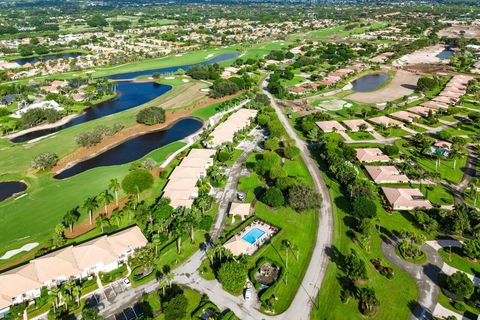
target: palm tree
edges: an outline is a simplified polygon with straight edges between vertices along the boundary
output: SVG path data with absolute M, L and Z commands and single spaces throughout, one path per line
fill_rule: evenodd
M 115 196 L 116 205 L 118 208 L 118 191 L 120 190 L 121 186 L 117 179 L 111 179 L 109 184 L 108 189 L 114 192 Z
M 136 202 L 131 196 L 125 205 L 123 209 L 127 212 L 127 217 L 129 222 L 131 220 L 131 216 L 130 218 L 131 213 L 135 211 L 136 209 Z
M 49 295 L 53 308 L 54 313 L 56 312 L 56 308 L 57 308 L 59 302 L 60 290 L 58 287 L 53 287 L 50 291 L 50 295 Z
M 165 290 L 168 284 L 168 283 L 165 277 L 163 278 L 159 281 L 159 286 L 162 290 L 162 295 L 165 296 Z
M 171 272 L 167 272 L 164 276 L 164 278 L 167 282 L 169 286 L 170 288 L 174 279 L 174 274 Z
M 161 243 L 159 234 L 157 233 L 158 234 L 153 234 L 151 241 L 152 245 L 153 244 L 155 248 L 155 258 L 157 258 L 158 252 L 158 245 Z
M 105 215 L 101 214 L 97 217 L 96 222 L 97 227 L 100 227 L 102 234 L 104 231 L 104 224 L 108 221 Z
M 115 224 L 113 225 L 119 226 L 120 224 L 122 215 L 122 211 L 118 209 L 114 209 L 116 210 L 113 210 L 110 217 L 110 221 L 111 221 Z
M 286 252 L 286 267 L 288 270 L 288 252 L 290 249 L 291 248 L 291 244 L 289 240 L 285 239 L 281 242 L 282 249 Z
M 81 288 L 79 285 L 75 284 L 72 289 L 72 295 L 75 300 L 76 300 L 77 304 L 77 306 L 80 306 Z
M 73 224 L 78 221 L 80 214 L 78 211 L 78 207 L 75 207 L 67 212 L 63 218 L 63 221 L 65 225 L 69 226 L 70 232 L 73 232 Z
M 200 221 L 200 216 L 198 210 L 192 208 L 192 209 L 187 212 L 185 221 L 187 226 L 191 228 L 190 229 L 191 243 L 194 243 L 194 228 L 197 226 Z
M 90 226 L 92 223 L 92 215 L 94 211 L 98 209 L 99 205 L 96 197 L 90 197 L 86 199 L 83 205 L 83 208 L 87 210 L 89 214 L 89 220 Z
M 113 196 L 110 194 L 108 190 L 104 190 L 99 196 L 99 201 L 102 202 L 103 202 L 105 211 L 104 212 L 106 216 L 108 213 L 108 204 L 113 200 Z

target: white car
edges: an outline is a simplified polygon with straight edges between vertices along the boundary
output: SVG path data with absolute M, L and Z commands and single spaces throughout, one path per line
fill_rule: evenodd
M 247 288 L 245 291 L 244 296 L 245 301 L 250 301 L 252 297 L 252 290 L 251 288 Z
M 131 285 L 131 283 L 129 279 L 128 278 L 124 278 L 123 281 L 124 284 L 128 287 L 132 286 Z

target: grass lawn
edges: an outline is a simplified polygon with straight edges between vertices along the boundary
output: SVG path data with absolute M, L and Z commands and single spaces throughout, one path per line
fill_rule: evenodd
M 400 137 L 405 136 L 410 134 L 410 133 L 400 128 L 389 128 L 384 131 L 379 132 L 378 130 L 377 132 L 386 138 L 396 137 Z
M 191 314 L 198 308 L 202 298 L 202 295 L 198 292 L 189 288 L 184 288 L 183 291 L 184 294 L 187 299 L 188 303 L 186 309 L 186 318 L 184 319 L 192 319 Z M 153 319 L 158 320 L 162 320 L 166 319 L 164 314 L 161 314 Z M 148 302 L 151 306 L 152 305 L 149 298 Z M 158 291 L 160 292 L 156 293 L 161 295 L 161 291 Z
M 352 138 L 354 140 L 372 140 L 376 139 L 369 133 L 367 132 L 363 132 L 357 131 L 359 132 L 347 132 L 348 136 Z
M 479 315 L 479 311 L 471 307 L 465 303 L 461 301 L 455 301 L 449 298 L 444 294 L 442 290 L 440 290 L 439 295 L 439 301 L 438 301 L 442 306 L 446 308 L 462 315 L 466 318 L 471 319 L 477 319 L 478 315 Z M 460 311 L 456 309 L 455 309 L 454 305 L 455 303 L 460 304 L 462 305 L 465 311 Z
M 307 80 L 303 77 L 299 76 L 294 76 L 294 78 L 290 80 L 282 79 L 281 82 L 284 86 L 289 87 L 294 86 L 303 82 Z
M 365 285 L 374 288 L 376 295 L 380 302 L 379 310 L 374 319 L 407 319 L 411 312 L 408 306 L 411 301 L 416 300 L 418 293 L 415 281 L 410 276 L 391 264 L 384 258 L 380 248 L 381 242 L 379 233 L 375 232 L 370 241 L 370 253 L 363 249 L 357 244 L 353 243 L 346 233 L 349 229 L 346 224 L 349 220 L 347 212 L 350 206 L 349 201 L 341 192 L 338 184 L 325 175 L 326 182 L 328 186 L 334 203 L 334 218 L 335 228 L 333 245 L 344 254 L 348 254 L 353 247 L 366 264 L 369 279 Z M 338 279 L 338 266 L 330 261 L 320 292 L 316 299 L 312 312 L 311 319 L 364 319 L 358 309 L 358 301 L 352 298 L 345 304 L 340 300 L 340 293 L 342 289 Z M 398 230 L 403 229 L 414 230 L 414 228 L 403 215 L 397 214 L 389 215 L 381 206 L 376 198 L 378 216 L 382 227 L 388 230 Z M 385 265 L 393 268 L 395 272 L 394 278 L 390 280 L 378 273 L 369 261 L 373 258 L 382 258 Z
M 51 174 L 41 174 L 34 178 L 33 177 L 26 179 L 29 186 L 27 190 L 28 195 L 18 200 L 8 199 L 2 202 L 0 206 L 0 223 L 6 228 L 0 234 L 0 253 L 12 249 L 17 248 L 27 243 L 36 241 L 41 242 L 51 235 L 55 225 L 60 222 L 66 212 L 76 206 L 81 206 L 86 198 L 97 194 L 107 188 L 110 179 L 116 178 L 120 180 L 128 173 L 130 163 L 117 166 L 99 167 L 84 172 L 67 179 L 59 180 L 53 179 Z M 143 158 L 151 158 L 161 163 L 173 152 L 184 146 L 184 142 L 175 142 L 151 152 Z M 82 215 L 79 221 L 87 217 L 87 212 L 81 208 Z
M 462 248 L 453 247 L 451 248 L 443 248 L 439 250 L 439 253 L 446 264 L 468 273 L 476 275 L 480 275 L 480 265 L 478 262 L 474 262 L 464 255 Z
M 457 159 L 455 169 L 454 166 L 454 161 L 451 159 L 442 159 L 439 166 L 437 171 L 436 164 L 436 160 L 427 156 L 423 157 L 414 156 L 411 151 L 411 147 L 409 146 L 405 147 L 402 145 L 408 142 L 402 139 L 395 142 L 395 143 L 403 153 L 414 157 L 415 161 L 426 170 L 433 172 L 438 171 L 441 178 L 453 183 L 458 183 L 462 180 L 463 174 L 463 169 L 466 165 L 467 157 L 462 157 Z
M 284 239 L 288 239 L 292 244 L 298 247 L 299 256 L 298 261 L 294 258 L 290 258 L 286 275 L 288 283 L 282 282 L 278 283 L 273 293 L 277 299 L 274 303 L 274 309 L 276 313 L 280 313 L 286 310 L 292 301 L 300 285 L 309 262 L 316 235 L 317 224 L 318 215 L 316 210 L 310 210 L 299 214 L 289 207 L 272 208 L 257 200 L 255 208 L 255 217 L 280 228 L 280 231 L 272 238 L 270 242 L 259 249 L 253 256 L 248 258 L 248 267 L 253 268 L 260 257 L 265 257 L 277 263 L 285 268 L 285 254 L 281 248 L 281 244 Z M 284 164 L 284 169 L 289 175 L 296 176 L 306 183 L 311 185 L 312 181 L 308 171 L 303 162 L 299 159 L 294 161 L 286 160 Z M 241 177 L 239 184 L 239 189 L 247 193 L 247 202 L 253 201 L 255 188 L 264 186 L 265 182 L 260 179 L 254 172 L 250 177 Z M 228 239 L 236 230 L 238 224 L 228 227 L 226 233 Z M 255 161 L 255 156 L 253 153 L 247 161 Z

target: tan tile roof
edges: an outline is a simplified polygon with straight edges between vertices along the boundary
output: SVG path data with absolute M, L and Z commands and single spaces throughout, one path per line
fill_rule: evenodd
M 229 213 L 234 216 L 240 216 L 244 217 L 249 215 L 251 206 L 250 203 L 242 203 L 232 202 L 230 208 Z
M 257 113 L 257 110 L 247 109 L 240 109 L 231 115 L 227 120 L 216 127 L 211 134 L 212 138 L 209 143 L 213 146 L 218 146 L 226 142 L 232 141 L 233 138 L 236 132 L 245 127 L 249 123 L 250 119 L 255 117 Z
M 316 122 L 317 126 L 324 132 L 334 132 L 332 131 L 344 132 L 346 129 L 337 121 L 332 120 L 330 121 L 326 121 Z
M 70 246 L 30 261 L 30 263 L 0 274 L 0 309 L 7 307 L 12 303 L 12 299 L 18 296 L 40 288 L 48 282 L 63 277 L 79 276 L 82 272 L 95 266 L 101 263 L 108 264 L 119 260 L 121 256 L 133 249 L 145 246 L 148 242 L 138 226 L 135 226 L 112 235 L 106 235 L 96 239 L 89 241 L 77 246 Z
M 423 195 L 419 189 L 397 188 L 388 188 L 384 187 L 382 190 L 391 206 L 396 210 L 412 210 L 418 208 L 425 208 L 427 209 L 432 207 L 431 203 L 425 199 Z
M 238 256 L 245 253 L 247 249 L 252 245 L 246 241 L 242 239 L 237 235 L 235 235 L 235 236 L 229 239 L 223 246 L 227 249 L 231 251 L 233 255 Z
M 409 180 L 407 176 L 400 173 L 395 166 L 365 166 L 366 170 L 374 182 L 379 183 L 407 183 Z
M 352 131 L 359 131 L 361 125 L 366 125 L 367 127 L 367 131 L 369 131 L 373 130 L 373 128 L 369 123 L 362 119 L 356 119 L 352 120 L 344 120 L 343 123 Z
M 377 124 L 383 124 L 387 126 L 399 126 L 403 125 L 403 123 L 397 120 L 384 116 L 378 116 L 380 117 L 376 117 L 368 119 L 369 121 L 374 123 Z
M 356 149 L 357 155 L 357 159 L 361 162 L 389 162 L 390 158 L 386 155 L 384 155 L 382 151 L 378 148 L 358 148 L 360 149 Z

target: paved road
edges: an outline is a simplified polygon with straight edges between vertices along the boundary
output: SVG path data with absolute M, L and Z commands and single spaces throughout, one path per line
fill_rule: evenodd
M 234 200 L 236 193 L 237 185 L 239 181 L 242 169 L 242 166 L 248 157 L 255 149 L 263 138 L 263 134 L 258 131 L 253 140 L 247 147 L 242 154 L 231 167 L 229 174 L 221 199 L 220 199 L 218 211 L 214 225 L 211 235 L 212 239 L 215 240 L 220 236 L 224 228 L 227 215 L 228 205 Z
M 323 202 L 320 212 L 316 243 L 311 258 L 310 263 L 303 279 L 301 286 L 288 310 L 281 315 L 285 319 L 309 319 L 313 301 L 318 293 L 327 269 L 329 259 L 326 252 L 331 246 L 333 235 L 333 213 L 332 202 L 329 191 L 316 162 L 310 155 L 309 151 L 306 144 L 296 133 L 286 117 L 269 92 L 264 89 L 264 93 L 270 98 L 272 106 L 275 110 L 281 122 L 285 128 L 289 136 L 294 139 L 301 152 L 301 156 L 307 167 L 314 181 L 315 187 L 322 196 Z M 263 86 L 266 87 L 266 81 Z
M 241 296 L 236 297 L 224 291 L 218 281 L 207 281 L 198 274 L 197 270 L 205 256 L 203 252 L 198 251 L 185 263 L 174 271 L 174 281 L 185 285 L 207 295 L 214 304 L 221 308 L 227 308 L 231 310 L 241 319 L 250 319 L 254 320 L 265 319 L 284 319 L 309 320 L 313 302 L 319 291 L 326 271 L 329 259 L 325 250 L 331 246 L 333 234 L 333 212 L 330 194 L 316 163 L 310 156 L 306 143 L 299 138 L 283 113 L 271 95 L 265 91 L 277 113 L 280 120 L 290 137 L 296 141 L 297 145 L 301 151 L 301 155 L 313 179 L 316 188 L 323 198 L 323 204 L 320 213 L 316 242 L 310 262 L 300 287 L 289 308 L 283 313 L 277 316 L 266 316 L 258 310 L 258 304 L 245 302 Z
M 382 242 L 382 251 L 386 258 L 394 264 L 409 274 L 417 283 L 419 290 L 419 295 L 416 304 L 413 309 L 409 320 L 417 320 L 431 319 L 436 306 L 438 302 L 439 289 L 438 282 L 438 276 L 441 271 L 443 264 L 442 259 L 434 249 L 428 245 L 424 245 L 422 248 L 427 256 L 427 264 L 419 265 L 408 263 L 396 255 L 395 250 L 396 239 L 387 239 Z

